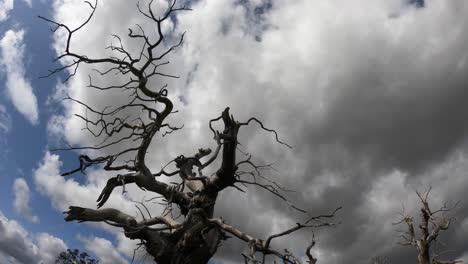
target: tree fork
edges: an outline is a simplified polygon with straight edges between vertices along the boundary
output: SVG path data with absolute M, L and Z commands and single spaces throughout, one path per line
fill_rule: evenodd
M 303 214 L 308 212 L 293 205 L 281 194 L 287 190 L 278 183 L 260 174 L 259 168 L 268 168 L 268 165 L 255 165 L 250 156 L 245 160 L 237 162 L 238 133 L 240 128 L 256 121 L 264 131 L 275 134 L 276 142 L 291 148 L 288 144 L 279 140 L 277 131 L 265 127 L 255 116 L 242 123 L 235 120 L 228 106 L 219 117 L 208 121 L 217 145 L 215 150 L 199 148 L 197 153 L 191 157 L 179 156 L 173 159 L 157 173 L 153 173 L 146 163 L 146 155 L 154 139 L 162 129 L 166 130 L 162 137 L 183 128 L 164 123 L 173 112 L 174 104 L 168 95 L 167 84 L 158 90 L 148 86 L 151 77 L 177 78 L 177 76 L 161 72 L 159 67 L 169 64 L 165 56 L 183 44 L 184 34 L 181 35 L 178 42 L 168 47 L 163 46 L 162 24 L 171 19 L 175 12 L 191 10 L 185 6 L 177 7 L 175 0 L 171 2 L 161 18 L 154 15 L 153 0 L 150 0 L 144 12 L 137 3 L 138 11 L 152 22 L 157 30 L 154 42 L 141 25 L 136 25 L 142 33 L 135 33 L 130 27 L 128 37 L 140 43 L 140 53 L 135 55 L 124 48 L 119 36 L 113 35 L 121 45 L 109 47 L 115 56 L 104 58 L 91 58 L 84 54 L 78 54 L 71 50 L 74 33 L 84 28 L 89 23 L 97 8 L 97 1 L 93 4 L 86 2 L 92 10 L 84 23 L 73 29 L 62 23 L 40 17 L 54 26 L 53 31 L 65 30 L 66 45 L 62 54 L 56 60 L 72 59 L 73 63 L 66 64 L 51 71 L 48 76 L 68 70 L 67 80 L 74 76 L 80 63 L 110 67 L 103 71 L 95 70 L 103 77 L 112 72 L 127 80 L 121 85 L 99 86 L 89 77 L 89 87 L 97 92 L 106 92 L 112 89 L 127 93 L 129 102 L 111 108 L 95 109 L 77 99 L 69 97 L 65 98 L 84 107 L 92 116 L 76 114 L 78 118 L 86 124 L 84 130 L 103 142 L 97 145 L 73 147 L 55 150 L 104 151 L 105 155 L 94 157 L 87 153 L 79 153 L 79 168 L 61 174 L 65 177 L 79 172 L 83 173 L 92 166 L 101 166 L 104 171 L 118 175 L 111 175 L 97 200 L 97 207 L 101 208 L 109 200 L 114 189 L 121 186 L 124 192 L 126 184 L 135 184 L 141 189 L 158 195 L 157 199 L 163 199 L 164 212 L 159 216 L 153 217 L 143 202 L 138 203 L 148 211 L 149 218 L 145 217 L 139 207 L 141 217 L 134 217 L 114 208 L 94 209 L 72 206 L 65 213 L 65 221 L 92 222 L 103 222 L 123 229 L 125 236 L 131 239 L 141 240 L 147 252 L 160 264 L 205 264 L 213 257 L 221 243 L 230 234 L 245 242 L 250 250 L 245 262 L 265 263 L 266 256 L 270 255 L 288 264 L 298 264 L 302 261 L 286 249 L 282 252 L 271 248 L 270 241 L 300 230 L 336 225 L 331 221 L 341 206 L 330 214 L 315 216 L 284 231 L 270 236 L 265 239 L 255 238 L 214 216 L 214 209 L 220 192 L 229 187 L 245 192 L 235 184 L 246 186 L 252 185 L 266 191 L 285 202 L 291 209 Z M 124 113 L 130 109 L 142 110 L 131 122 L 118 115 Z M 129 142 L 133 146 L 116 153 L 110 153 L 109 147 Z M 211 176 L 205 176 L 204 171 L 218 158 L 221 164 Z M 310 252 L 315 243 L 313 239 L 305 253 L 311 264 L 317 261 Z M 213 130 L 212 123 L 222 120 L 224 127 L 222 132 Z M 157 179 L 163 175 L 169 177 L 178 177 L 178 181 L 167 183 Z M 177 169 L 169 172 L 164 169 L 172 162 Z M 181 220 L 173 217 L 173 213 L 180 213 Z M 246 171 L 238 171 L 241 166 L 246 167 Z M 261 255 L 262 261 L 256 259 L 257 254 Z

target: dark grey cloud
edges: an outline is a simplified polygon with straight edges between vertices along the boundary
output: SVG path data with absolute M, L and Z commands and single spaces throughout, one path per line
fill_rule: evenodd
M 273 95 L 259 95 L 250 88 L 240 88 L 237 82 L 232 86 L 229 78 L 239 79 L 230 67 L 221 82 L 227 89 L 242 91 L 225 93 L 238 95 L 229 102 L 240 111 L 258 113 L 276 126 L 295 147 L 292 151 L 277 149 L 251 131 L 243 134 L 242 142 L 260 163 L 281 160 L 279 180 L 284 184 L 300 191 L 301 195 L 290 195 L 298 204 L 310 208 L 312 212 L 324 212 L 338 205 L 345 206 L 340 215 L 342 223 L 337 229 L 319 231 L 322 249 L 329 253 L 322 256 L 323 263 L 344 263 L 352 259 L 354 263 L 368 260 L 375 255 L 386 255 L 395 263 L 413 263 L 415 250 L 397 246 L 396 228 L 390 224 L 397 219 L 401 203 L 410 203 L 417 217 L 417 198 L 413 190 L 426 188 L 433 183 L 429 176 L 433 170 L 442 170 L 441 174 L 433 177 L 456 181 L 450 175 L 460 168 L 445 168 L 457 154 L 465 156 L 463 145 L 467 135 L 466 83 L 466 50 L 463 46 L 468 36 L 461 28 L 468 28 L 467 20 L 460 14 L 466 11 L 466 5 L 457 11 L 438 2 L 436 9 L 450 8 L 454 16 L 441 23 L 445 29 L 432 31 L 415 20 L 426 18 L 423 13 L 405 13 L 398 19 L 415 21 L 411 23 L 378 20 L 382 23 L 402 23 L 403 37 L 391 32 L 380 32 L 384 27 L 373 27 L 363 36 L 366 18 L 352 26 L 344 25 L 329 28 L 342 32 L 325 32 L 325 39 L 316 39 L 328 43 L 321 46 L 324 56 L 302 58 L 294 52 L 288 57 L 279 55 L 282 70 L 265 84 L 259 81 L 261 73 L 256 77 L 245 76 L 244 79 L 255 78 L 248 85 L 262 91 L 273 90 Z M 257 192 L 239 201 L 241 214 L 232 208 L 236 194 L 226 195 L 216 211 L 244 230 L 262 233 L 264 237 L 276 229 L 272 222 L 282 218 L 292 226 L 301 215 L 291 213 L 285 205 L 261 191 L 250 189 Z M 378 208 L 379 204 L 366 205 L 377 182 L 384 181 L 398 171 L 405 175 L 397 188 L 406 192 L 406 197 L 392 195 L 383 199 L 394 204 L 391 208 Z M 286 50 L 292 50 L 295 41 L 303 41 L 301 48 L 311 42 L 310 37 L 284 34 L 289 29 L 287 20 L 268 33 L 282 35 Z M 459 221 L 442 239 L 450 237 L 450 243 L 456 251 L 451 257 L 458 257 L 466 251 L 466 242 L 455 235 L 460 226 Z M 219 252 L 235 262 L 241 249 L 245 249 L 245 245 L 231 241 Z M 449 199 L 463 198 L 463 192 L 444 185 L 433 195 Z M 256 54 L 260 59 L 263 54 L 253 44 L 250 49 L 243 49 L 246 54 Z M 303 59 L 323 63 L 315 67 L 294 63 Z M 464 204 L 455 214 L 463 220 L 466 216 L 466 208 Z M 322 81 L 326 83 L 320 95 L 313 86 L 320 86 Z M 291 246 L 293 239 L 286 239 L 281 246 Z M 258 106 L 249 107 L 249 99 L 258 102 Z M 322 72 L 326 73 L 322 79 L 312 77 Z M 438 45 L 434 45 L 434 39 L 446 40 Z M 300 241 L 307 241 L 307 235 L 299 235 Z M 461 186 L 468 186 L 467 180 L 460 180 Z M 309 112 L 318 112 L 318 118 Z M 287 78 L 289 73 L 296 78 Z M 417 30 L 428 30 L 424 34 Z M 382 215 L 373 216 L 383 210 Z M 318 94 L 323 100 L 316 100 Z M 322 105 L 317 111 L 317 103 Z
M 440 160 L 457 148 L 466 138 L 468 126 L 466 121 L 468 117 L 467 106 L 465 100 L 468 96 L 467 86 L 468 78 L 463 71 L 456 71 L 453 67 L 417 68 L 412 72 L 405 73 L 404 79 L 409 81 L 399 87 L 391 83 L 387 84 L 380 78 L 392 70 L 391 65 L 384 67 L 383 71 L 374 72 L 372 63 L 336 85 L 348 86 L 331 105 L 326 118 L 318 127 L 305 128 L 305 132 L 313 139 L 311 149 L 318 144 L 338 144 L 358 155 L 365 155 L 372 158 L 373 165 L 390 169 L 396 167 L 404 170 L 417 171 L 432 163 Z M 466 42 L 466 36 L 460 35 L 460 42 Z M 449 45 L 446 52 L 450 54 L 452 49 Z M 428 74 L 433 75 L 429 79 Z
M 275 143 L 273 136 L 254 126 L 241 131 L 240 138 L 243 150 L 253 155 L 254 161 L 260 164 L 274 162 L 278 171 L 264 172 L 297 192 L 286 194 L 290 199 L 314 215 L 329 212 L 339 205 L 345 206 L 337 216 L 341 223 L 337 228 L 316 230 L 319 241 L 316 252 L 321 263 L 365 263 L 375 255 L 385 255 L 394 263 L 414 263 L 415 254 L 413 249 L 399 247 L 394 225 L 402 204 L 417 217 L 417 197 L 414 192 L 434 185 L 433 202 L 436 207 L 446 200 L 463 199 L 468 182 L 465 172 L 468 167 L 467 118 L 468 51 L 465 47 L 468 37 L 468 4 L 464 1 L 427 0 L 423 9 L 408 8 L 408 1 L 335 0 L 324 3 L 313 1 L 271 1 L 199 1 L 192 6 L 194 11 L 178 17 L 179 31 L 188 31 L 186 44 L 173 55 L 180 58 L 170 70 L 191 72 L 170 85 L 169 94 L 175 98 L 182 96 L 184 102 L 176 106 L 181 112 L 170 121 L 186 124 L 183 130 L 155 143 L 148 157 L 156 170 L 176 156 L 190 154 L 200 147 L 214 146 L 207 125 L 208 120 L 219 115 L 224 107 L 230 106 L 235 117 L 241 121 L 255 115 L 268 126 L 278 130 L 281 138 L 295 147 L 291 150 Z M 293 225 L 305 216 L 293 211 L 280 200 L 261 190 L 249 188 L 247 194 L 241 194 L 234 189 L 222 193 L 215 213 L 245 231 L 263 238 Z M 462 203 L 455 214 L 459 219 L 441 239 L 454 249 L 454 258 L 466 254 L 466 238 L 459 235 L 461 230 L 468 230 L 466 204 Z M 118 96 L 95 96 L 94 92 L 81 88 L 88 81 L 85 72 L 65 88 L 97 105 L 109 105 Z M 105 13 L 97 14 L 95 25 L 111 24 L 115 32 L 138 20 L 124 20 L 105 15 L 115 9 L 129 19 L 129 9 L 109 4 Z M 240 254 L 247 246 L 231 238 L 220 250 L 216 258 L 239 264 Z M 302 252 L 311 235 L 308 231 L 277 242 L 276 246 Z M 66 118 L 64 125 L 68 142 L 80 144 L 89 141 L 77 128 L 83 125 Z M 86 43 L 77 43 L 77 48 L 83 50 L 95 43 L 102 45 L 104 28 L 88 29 Z M 251 27 L 255 20 L 256 9 L 264 7 L 259 28 Z M 66 107 L 65 115 L 70 117 L 75 109 Z M 65 9 L 57 9 L 58 15 L 67 18 Z M 253 36 L 261 33 L 262 38 L 259 42 Z M 399 17 L 389 17 L 397 9 Z

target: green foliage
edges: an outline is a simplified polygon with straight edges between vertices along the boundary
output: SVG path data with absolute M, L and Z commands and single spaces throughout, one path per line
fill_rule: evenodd
M 55 261 L 55 264 L 97 264 L 100 262 L 94 259 L 85 252 L 81 252 L 77 249 L 67 249 L 67 251 L 65 252 L 61 252 Z

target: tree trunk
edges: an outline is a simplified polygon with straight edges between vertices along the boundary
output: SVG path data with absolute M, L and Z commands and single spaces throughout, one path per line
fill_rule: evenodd
M 429 252 L 429 246 L 424 239 L 417 242 L 418 246 L 418 259 L 417 257 L 418 262 L 416 263 L 421 264 L 431 264 L 431 260 Z
M 198 208 L 190 209 L 187 215 L 187 219 L 184 221 L 183 226 L 171 234 L 160 232 L 155 232 L 150 235 L 147 240 L 146 247 L 148 253 L 153 256 L 154 260 L 159 264 L 206 264 L 215 253 L 221 240 L 224 236 L 216 226 L 206 221 L 207 217 L 212 217 L 206 213 L 212 213 L 212 208 L 204 209 Z M 160 243 L 163 239 L 167 243 Z

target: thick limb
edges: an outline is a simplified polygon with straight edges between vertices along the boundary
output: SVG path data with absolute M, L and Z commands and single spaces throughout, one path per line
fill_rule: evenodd
M 182 207 L 186 207 L 190 203 L 190 199 L 188 195 L 182 192 L 176 190 L 171 186 L 165 183 L 158 181 L 151 175 L 150 176 L 139 173 L 130 173 L 132 174 L 120 175 L 112 178 L 107 181 L 106 185 L 99 196 L 97 200 L 98 204 L 98 208 L 102 207 L 106 203 L 110 196 L 114 188 L 120 186 L 125 186 L 125 184 L 135 183 L 140 188 L 160 194 L 164 197 L 171 203 L 175 203 Z M 147 173 L 150 174 L 149 169 Z
M 106 202 L 109 198 L 112 192 L 115 187 L 122 186 L 123 188 L 123 192 L 125 192 L 125 184 L 133 183 L 135 182 L 136 174 L 127 174 L 125 175 L 118 175 L 115 177 L 111 178 L 107 181 L 106 185 L 99 196 L 97 200 L 98 204 L 98 208 L 102 207 Z
M 110 221 L 118 224 L 127 225 L 136 225 L 136 221 L 133 217 L 122 212 L 116 209 L 109 208 L 97 210 L 73 206 L 70 206 L 68 211 L 63 212 L 68 215 L 65 218 L 66 221 L 71 221 L 86 222 L 84 221 L 99 222 Z
M 203 191 L 216 193 L 220 191 L 229 186 L 233 186 L 235 182 L 235 173 L 237 169 L 236 162 L 236 153 L 238 141 L 237 140 L 237 136 L 239 128 L 239 124 L 229 113 L 229 108 L 226 108 L 222 113 L 221 117 L 223 121 L 224 125 L 224 130 L 219 136 L 223 142 L 222 157 L 222 162 L 220 167 L 214 175 L 210 177 L 208 182 Z
M 163 264 L 170 263 L 170 260 L 174 254 L 174 244 L 170 238 L 174 231 L 178 229 L 180 225 L 173 220 L 167 217 L 156 217 L 138 222 L 135 218 L 120 211 L 115 209 L 103 209 L 97 210 L 86 208 L 70 206 L 68 211 L 64 212 L 68 216 L 64 217 L 66 221 L 73 221 L 84 222 L 88 221 L 93 222 L 104 222 L 111 225 L 123 228 L 125 236 L 131 239 L 137 239 L 142 240 L 148 252 L 153 255 L 156 261 Z M 152 225 L 164 225 L 164 228 L 151 228 Z M 166 233 L 159 230 L 171 230 L 171 233 Z

